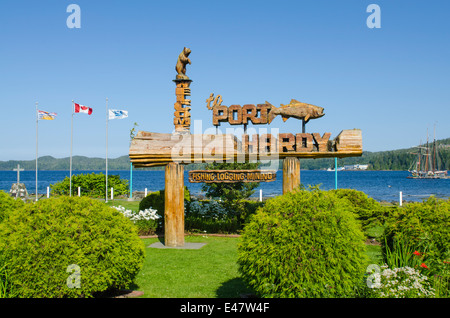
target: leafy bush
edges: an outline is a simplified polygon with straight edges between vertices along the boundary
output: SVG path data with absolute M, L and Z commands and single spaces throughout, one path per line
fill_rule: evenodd
M 150 208 L 155 209 L 160 215 L 164 215 L 165 203 L 164 189 L 160 191 L 152 192 L 140 201 L 139 206 L 139 210 L 144 210 Z
M 108 184 L 105 189 L 106 176 L 102 173 L 96 174 L 95 172 L 90 174 L 81 174 L 72 176 L 72 195 L 74 196 L 78 194 L 78 187 L 80 187 L 81 193 L 82 196 L 97 197 L 105 197 L 106 193 L 105 192 L 108 188 L 108 197 L 111 186 L 114 189 L 114 195 L 126 195 L 129 193 L 128 180 L 121 179 L 119 175 L 108 175 Z M 57 195 L 70 195 L 70 178 L 66 177 L 64 180 L 50 185 L 52 194 Z
M 384 253 L 384 257 L 386 264 L 389 268 L 416 267 L 418 266 L 418 259 L 415 254 L 419 252 L 415 251 L 414 252 L 414 248 L 403 241 L 399 239 L 395 239 L 392 245 L 393 245 L 392 249 L 386 244 L 384 244 L 385 248 Z
M 8 194 L 3 191 L 0 191 L 0 223 L 9 216 L 10 213 L 19 209 L 25 205 L 25 203 L 20 199 L 15 199 L 13 198 Z
M 263 207 L 265 204 L 265 202 L 245 200 L 243 201 L 244 207 L 244 211 L 241 215 L 241 222 L 244 224 L 248 223 L 252 215 L 256 213 L 257 209 Z
M 385 238 L 383 247 L 385 260 L 388 256 L 387 250 L 395 250 L 397 242 L 400 241 L 410 249 L 421 255 L 421 259 L 422 267 L 428 272 L 427 276 L 445 283 L 441 286 L 448 294 L 450 277 L 449 269 L 450 263 L 450 199 L 444 200 L 439 200 L 434 197 L 430 197 L 429 199 L 423 202 L 419 202 L 409 203 L 402 207 L 397 208 L 390 218 L 387 220 L 384 234 Z
M 26 204 L 20 199 L 16 199 L 12 198 L 9 194 L 3 191 L 0 191 L 0 224 L 9 217 L 11 213 L 16 212 Z M 11 289 L 9 285 L 8 278 L 8 274 L 5 262 L 4 256 L 0 252 L 0 298 L 13 297 Z
M 0 224 L 0 252 L 4 257 L 8 275 L 9 284 L 20 297 L 44 297 L 48 298 L 71 297 L 92 297 L 97 293 L 112 289 L 125 288 L 129 286 L 140 269 L 144 258 L 144 247 L 132 222 L 115 209 L 108 207 L 103 203 L 89 198 L 67 197 L 59 197 L 40 201 L 34 204 L 28 204 L 18 213 L 11 214 L 9 218 Z
M 0 299 L 12 297 L 10 289 L 8 285 L 8 275 L 3 255 L 0 254 Z
M 315 189 L 308 191 L 298 189 L 291 192 L 267 201 L 264 207 L 258 209 L 244 229 L 238 249 L 238 262 L 243 278 L 261 297 L 339 297 L 354 296 L 355 286 L 361 286 L 362 278 L 368 261 L 365 252 L 364 236 L 359 223 L 355 218 L 348 201 L 340 199 L 332 192 Z
M 436 266 L 441 267 L 444 261 L 450 261 L 450 200 L 439 200 L 432 196 L 427 200 L 420 203 L 419 202 L 409 203 L 402 208 L 398 208 L 395 214 L 386 222 L 385 233 L 385 245 L 392 250 L 395 240 L 401 240 L 407 245 L 421 253 L 425 253 L 427 257 L 423 260 L 429 262 L 428 267 Z
M 373 199 L 368 197 L 364 192 L 352 189 L 339 189 L 335 190 L 331 190 L 340 198 L 344 198 L 348 200 L 353 207 L 358 219 L 360 220 L 364 229 L 365 229 L 373 223 L 383 224 L 383 208 L 380 203 Z

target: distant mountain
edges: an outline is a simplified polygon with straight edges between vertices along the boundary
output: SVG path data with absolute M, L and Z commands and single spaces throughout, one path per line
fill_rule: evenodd
M 91 158 L 83 156 L 72 156 L 72 170 L 105 170 L 106 163 L 104 158 Z M 51 156 L 38 157 L 38 166 L 39 170 L 69 170 L 70 164 L 70 158 L 55 158 Z M 7 161 L 0 161 L 0 170 L 11 170 L 17 167 L 18 164 L 26 170 L 35 170 L 35 160 L 29 160 L 25 161 L 21 160 L 11 160 Z M 108 170 L 126 170 L 130 168 L 130 161 L 128 155 L 112 159 L 108 158 Z
M 408 170 L 413 162 L 416 148 L 409 148 L 389 151 L 373 152 L 364 151 L 361 157 L 353 157 L 338 159 L 338 166 L 358 164 L 368 164 L 370 170 Z M 105 158 L 91 158 L 83 156 L 72 156 L 72 170 L 105 170 Z M 38 157 L 39 170 L 69 170 L 69 158 L 62 158 L 60 159 L 49 156 Z M 439 148 L 437 159 L 439 168 L 442 169 L 450 170 L 450 138 L 435 141 Z M 326 169 L 330 167 L 334 167 L 334 158 L 324 158 L 322 159 L 301 159 L 301 169 L 310 170 L 315 170 Z M 25 161 L 19 160 L 11 160 L 7 161 L 0 161 L 0 170 L 11 170 L 17 167 L 18 164 L 26 170 L 35 170 L 35 160 L 29 160 Z M 108 159 L 108 170 L 128 170 L 130 167 L 130 161 L 128 155 L 112 159 Z M 203 168 L 205 164 L 191 164 L 186 167 L 186 170 Z M 146 169 L 159 170 L 165 169 L 162 167 L 155 167 Z M 282 166 L 280 161 L 280 167 Z

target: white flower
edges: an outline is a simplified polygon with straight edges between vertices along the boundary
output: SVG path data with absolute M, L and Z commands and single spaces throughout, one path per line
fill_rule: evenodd
M 375 281 L 372 287 L 378 289 L 374 292 L 378 292 L 380 297 L 406 297 L 408 292 L 413 292 L 419 296 L 434 296 L 435 291 L 427 282 L 427 277 L 420 274 L 420 272 L 410 267 L 405 267 L 390 269 L 385 265 L 381 267 L 384 271 L 372 275 Z M 380 280 L 377 279 L 378 276 Z
M 122 206 L 114 206 L 112 207 L 116 209 L 120 212 L 126 217 L 133 221 L 133 222 L 143 220 L 156 220 L 160 218 L 161 218 L 161 216 L 157 214 L 157 210 L 151 209 L 151 208 L 143 210 L 140 211 L 136 213 L 131 210 L 127 210 Z

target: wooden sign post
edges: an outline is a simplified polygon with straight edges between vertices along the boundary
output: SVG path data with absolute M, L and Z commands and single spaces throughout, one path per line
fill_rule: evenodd
M 165 168 L 165 209 L 164 213 L 165 231 L 164 239 L 166 247 L 179 247 L 184 246 L 184 167 L 180 164 L 171 162 Z
M 222 96 L 211 94 L 206 101 L 208 110 L 212 110 L 213 124 L 217 128 L 223 122 L 233 125 L 244 125 L 244 133 L 240 140 L 232 134 L 190 134 L 191 114 L 191 100 L 187 98 L 191 93 L 190 85 L 192 81 L 186 75 L 186 65 L 192 63 L 188 57 L 191 52 L 189 48 L 184 48 L 178 59 L 176 66 L 177 75 L 175 80 L 176 86 L 175 93 L 176 97 L 174 117 L 175 133 L 158 133 L 139 131 L 133 139 L 129 151 L 129 156 L 133 166 L 142 167 L 165 166 L 165 246 L 170 247 L 180 247 L 184 245 L 184 171 L 183 164 L 219 162 L 246 162 L 252 160 L 283 160 L 283 194 L 291 191 L 300 185 L 300 158 L 336 158 L 362 156 L 362 135 L 360 129 L 344 130 L 332 140 L 331 133 L 305 133 L 305 124 L 310 120 L 324 116 L 324 108 L 300 102 L 294 99 L 288 104 L 277 107 L 268 102 L 258 104 L 234 105 L 228 106 L 222 105 Z M 277 171 L 251 170 L 199 170 L 189 172 L 189 182 L 266 182 L 275 181 Z M 271 124 L 278 115 L 285 121 L 292 117 L 302 121 L 302 133 L 260 134 L 248 135 L 246 126 L 250 123 L 254 125 Z
M 298 158 L 292 157 L 287 158 L 283 159 L 283 182 L 282 186 L 283 194 L 287 193 L 300 186 L 300 162 Z

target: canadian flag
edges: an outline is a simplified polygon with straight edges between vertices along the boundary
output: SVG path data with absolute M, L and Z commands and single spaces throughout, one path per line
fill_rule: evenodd
M 74 103 L 74 105 L 75 113 L 85 113 L 89 115 L 93 114 L 92 113 L 92 108 Z

